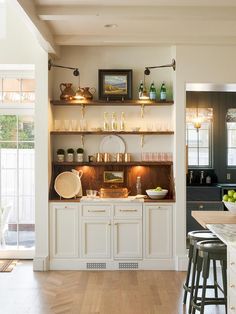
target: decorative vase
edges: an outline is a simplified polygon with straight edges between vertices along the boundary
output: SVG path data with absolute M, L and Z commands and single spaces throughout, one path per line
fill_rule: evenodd
M 73 89 L 72 88 L 72 83 L 61 83 L 59 87 L 60 87 L 61 92 L 60 99 L 63 100 L 72 100 L 75 95 L 75 93 Z

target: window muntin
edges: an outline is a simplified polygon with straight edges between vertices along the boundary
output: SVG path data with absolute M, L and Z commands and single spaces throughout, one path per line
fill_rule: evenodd
M 213 115 L 213 108 L 186 108 L 186 141 L 188 149 L 188 166 L 193 167 L 201 167 L 208 168 L 212 167 L 212 124 L 211 120 Z M 194 119 L 197 115 L 202 120 L 200 129 L 194 126 Z
M 226 116 L 227 137 L 227 166 L 231 167 L 235 167 L 236 165 L 236 109 L 234 108 L 230 108 L 232 109 L 228 109 Z
M 0 80 L 0 102 L 2 102 L 6 104 L 13 103 L 17 104 L 24 103 L 34 103 L 35 99 L 35 80 L 33 79 L 17 78 L 3 78 L 1 79 Z

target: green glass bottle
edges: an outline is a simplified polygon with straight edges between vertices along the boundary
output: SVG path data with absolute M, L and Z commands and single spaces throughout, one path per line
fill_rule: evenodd
M 153 81 L 150 87 L 149 94 L 150 101 L 151 100 L 156 100 L 156 95 L 157 97 L 156 90 L 156 89 L 154 85 L 154 83 Z
M 166 87 L 164 82 L 163 82 L 160 89 L 160 100 L 162 101 L 166 101 Z
M 142 97 L 144 88 L 143 81 L 141 80 L 140 82 L 138 94 L 139 94 L 139 98 L 141 98 Z

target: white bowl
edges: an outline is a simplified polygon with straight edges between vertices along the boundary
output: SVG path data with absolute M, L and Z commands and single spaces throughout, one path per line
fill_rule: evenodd
M 86 190 L 86 194 L 88 198 L 96 198 L 97 194 L 98 191 L 96 190 Z
M 168 191 L 169 190 L 163 189 L 160 191 L 156 191 L 153 189 L 149 189 L 147 190 L 146 191 L 147 195 L 152 199 L 161 199 L 165 198 L 166 194 L 167 196 Z
M 229 202 L 223 201 L 223 202 L 228 210 L 233 213 L 236 214 L 236 202 Z

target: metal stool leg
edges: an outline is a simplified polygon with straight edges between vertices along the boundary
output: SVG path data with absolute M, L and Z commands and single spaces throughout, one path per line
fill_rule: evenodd
M 185 283 L 183 287 L 185 291 L 184 292 L 183 303 L 186 304 L 188 290 L 189 288 L 189 282 L 191 270 L 192 261 L 193 253 L 193 245 L 190 245 L 189 250 L 188 258 L 189 258 L 187 274 Z
M 213 275 L 214 285 L 215 289 L 214 287 L 215 294 L 215 298 L 218 298 L 218 288 L 217 284 L 218 286 L 217 277 L 216 262 L 217 261 L 213 260 Z
M 192 310 L 192 301 L 194 292 L 195 282 L 196 275 L 197 261 L 198 249 L 197 251 L 196 242 L 193 249 L 193 256 L 192 261 L 193 265 L 192 274 L 191 282 L 190 291 L 189 306 L 188 313 L 191 314 Z
M 198 293 L 200 280 L 200 276 L 202 268 L 202 264 L 203 260 L 201 257 L 198 257 L 197 260 L 197 272 L 195 287 L 194 296 L 191 302 L 192 304 L 192 314 L 195 314 L 196 310 Z
M 205 253 L 203 259 L 203 269 L 202 273 L 203 281 L 202 293 L 201 300 L 200 314 L 203 314 L 204 312 L 205 300 L 206 294 L 207 280 L 209 277 L 210 259 L 209 261 L 208 253 Z

